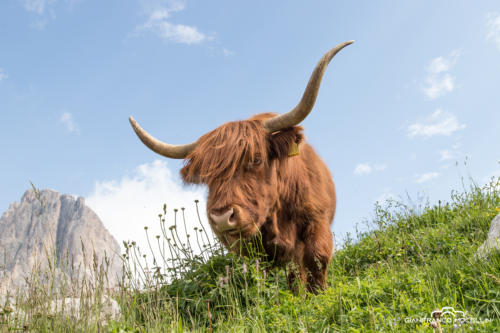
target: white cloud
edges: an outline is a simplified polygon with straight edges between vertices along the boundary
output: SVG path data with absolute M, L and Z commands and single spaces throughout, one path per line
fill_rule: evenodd
M 456 160 L 461 156 L 464 154 L 460 151 L 461 144 L 460 142 L 456 142 L 456 143 L 452 145 L 450 149 L 446 149 L 440 150 L 438 152 L 439 156 L 440 156 L 438 161 L 441 162 L 445 162 L 451 160 Z
M 236 54 L 235 51 L 225 48 L 222 48 L 222 52 L 224 56 L 232 56 Z
M 487 20 L 486 24 L 487 28 L 486 39 L 492 41 L 496 44 L 498 49 L 500 50 L 500 14 L 498 13 L 491 13 L 487 14 Z
M 74 133 L 79 133 L 79 128 L 78 124 L 74 121 L 72 114 L 68 112 L 64 112 L 59 119 L 59 120 L 66 128 L 69 132 Z
M 371 173 L 374 171 L 382 171 L 386 169 L 388 165 L 384 164 L 377 164 L 371 165 L 367 163 L 359 163 L 355 168 L 353 172 L 357 175 L 366 175 Z
M 455 85 L 454 81 L 455 79 L 450 75 L 446 73 L 441 76 L 429 76 L 426 81 L 426 87 L 423 87 L 423 92 L 424 90 L 425 95 L 431 99 L 434 99 L 449 92 L 453 91 Z
M 450 160 L 454 158 L 454 153 L 452 151 L 448 150 L 440 150 L 439 153 L 440 157 L 439 161 L 445 161 Z
M 0 81 L 1 81 L 8 78 L 8 76 L 1 67 L 0 70 Z
M 24 0 L 24 8 L 29 12 L 31 12 L 40 15 L 44 14 L 46 10 L 46 8 L 50 6 L 55 3 L 55 0 Z
M 452 61 L 443 57 L 438 57 L 434 59 L 433 59 L 430 64 L 428 68 L 428 72 L 431 74 L 438 74 L 440 73 L 449 71 L 453 64 Z
M 170 21 L 171 15 L 172 13 L 184 10 L 185 6 L 185 1 L 150 1 L 142 1 L 145 11 L 149 17 L 145 23 L 136 27 L 136 32 L 145 31 L 151 31 L 161 38 L 175 42 L 191 45 L 192 44 L 198 44 L 210 39 L 210 37 L 201 32 L 194 26 L 179 24 L 175 24 Z
M 415 176 L 416 179 L 415 180 L 416 183 L 423 183 L 439 177 L 441 173 L 437 172 L 430 172 L 421 174 Z
M 95 211 L 111 234 L 115 237 L 123 248 L 122 241 L 136 241 L 139 247 L 150 256 L 150 252 L 145 234 L 144 226 L 148 226 L 148 232 L 154 251 L 158 249 L 156 235 L 161 235 L 161 231 L 158 214 L 162 212 L 163 204 L 167 203 L 167 216 L 165 224 L 167 233 L 169 233 L 168 227 L 173 225 L 174 214 L 173 209 L 179 208 L 178 217 L 181 212 L 180 208 L 185 207 L 186 221 L 188 232 L 192 233 L 195 226 L 200 227 L 196 213 L 194 200 L 199 199 L 200 215 L 207 231 L 211 236 L 211 231 L 205 216 L 205 191 L 199 188 L 187 189 L 183 187 L 178 176 L 174 176 L 165 161 L 157 160 L 151 163 L 142 164 L 135 169 L 131 176 L 123 176 L 117 180 L 97 181 L 91 194 L 87 197 L 86 202 L 91 209 Z M 179 231 L 182 241 L 186 241 L 182 219 L 178 219 Z M 196 238 L 192 236 L 191 241 L 195 242 Z
M 139 0 L 140 5 L 142 8 L 144 13 L 148 14 L 155 11 L 164 9 L 170 12 L 178 12 L 184 10 L 186 6 L 186 0 Z
M 369 174 L 372 172 L 372 168 L 369 164 L 363 163 L 361 163 L 357 165 L 354 170 L 354 174 L 359 175 L 364 175 Z
M 433 59 L 427 68 L 427 76 L 424 87 L 422 87 L 422 90 L 427 97 L 431 99 L 434 99 L 454 90 L 455 84 L 455 79 L 448 73 L 457 62 L 460 52 L 456 50 L 451 53 L 451 55 L 446 58 L 441 56 Z
M 162 21 L 153 22 L 152 26 L 153 28 L 161 38 L 168 39 L 178 43 L 189 44 L 197 44 L 201 42 L 206 39 L 206 36 L 202 33 L 198 31 L 196 27 L 179 24 L 173 24 L 165 20 L 160 20 Z
M 467 126 L 464 124 L 460 124 L 457 119 L 456 116 L 449 112 L 438 109 L 429 116 L 422 122 L 417 122 L 408 126 L 408 136 L 413 137 L 418 136 L 429 137 L 437 135 L 444 135 L 449 136 L 455 132 L 463 129 Z
M 22 0 L 23 6 L 25 10 L 29 13 L 33 15 L 33 19 L 32 26 L 38 29 L 43 30 L 50 20 L 56 19 L 56 14 L 55 7 L 57 3 L 57 0 Z M 65 0 L 65 2 L 72 4 L 76 0 Z

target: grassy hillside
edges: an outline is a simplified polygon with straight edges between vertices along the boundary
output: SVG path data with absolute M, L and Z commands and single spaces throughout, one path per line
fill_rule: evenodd
M 474 253 L 486 238 L 491 221 L 500 211 L 500 182 L 481 188 L 475 186 L 463 193 L 453 193 L 451 202 L 415 207 L 392 201 L 376 207 L 372 229 L 347 242 L 336 254 L 329 268 L 328 289 L 317 295 L 308 294 L 302 289 L 297 295 L 289 291 L 286 282 L 286 269 L 270 270 L 264 259 L 258 255 L 258 242 L 254 247 L 252 258 L 239 258 L 227 253 L 217 244 L 207 244 L 206 230 L 196 230 L 185 245 L 175 235 L 183 229 L 179 211 L 179 221 L 168 228 L 164 213 L 159 217 L 165 231 L 161 238 L 151 240 L 152 246 L 165 240 L 166 253 L 172 252 L 175 260 L 155 259 L 158 267 L 160 262 L 168 264 L 168 271 L 147 267 L 133 244 L 126 244 L 126 254 L 130 284 L 115 294 L 123 310 L 122 319 L 108 323 L 85 321 L 69 321 L 57 316 L 35 320 L 28 318 L 30 329 L 46 331 L 51 329 L 96 331 L 102 329 L 113 332 L 212 331 L 324 332 L 363 332 L 386 331 L 403 332 L 462 331 L 497 332 L 500 326 L 500 253 L 493 253 L 485 260 L 477 259 Z M 445 315 L 438 325 L 431 316 L 432 310 L 453 307 L 455 311 L 466 311 L 465 319 L 449 322 L 450 315 Z M 198 244 L 205 250 L 201 256 L 190 250 Z M 456 313 L 456 319 L 463 317 L 460 313 Z

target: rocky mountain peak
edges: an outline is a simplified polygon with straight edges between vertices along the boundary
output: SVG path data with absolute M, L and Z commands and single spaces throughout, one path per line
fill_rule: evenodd
M 111 287 L 117 284 L 121 276 L 122 266 L 120 255 L 120 248 L 117 242 L 104 226 L 99 218 L 90 208 L 86 206 L 84 198 L 80 197 L 75 199 L 72 195 L 60 194 L 56 191 L 47 189 L 38 191 L 31 189 L 25 192 L 19 203 L 14 201 L 0 219 L 0 292 L 11 286 L 22 286 L 26 277 L 36 264 L 42 267 L 47 266 L 47 257 L 55 256 L 57 264 L 57 270 L 64 274 L 71 274 L 68 262 L 74 267 L 81 267 L 86 275 L 92 274 L 89 270 L 94 265 L 94 258 L 100 264 L 104 263 L 105 258 L 109 259 L 108 278 Z

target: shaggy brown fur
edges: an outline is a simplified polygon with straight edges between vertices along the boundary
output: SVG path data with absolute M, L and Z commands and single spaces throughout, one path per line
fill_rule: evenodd
M 303 141 L 302 127 L 298 126 L 270 134 L 262 126 L 262 120 L 275 116 L 271 113 L 263 113 L 255 116 L 247 120 L 227 123 L 206 134 L 199 139 L 197 147 L 187 156 L 181 175 L 186 183 L 207 183 L 209 190 L 207 210 L 212 228 L 221 241 L 233 251 L 237 251 L 235 245 L 241 237 L 246 240 L 261 231 L 266 252 L 278 264 L 293 262 L 297 265 L 300 278 L 311 292 L 326 287 L 326 273 L 332 254 L 333 241 L 330 227 L 335 213 L 336 199 L 334 184 L 326 166 L 310 145 Z M 220 214 L 230 209 L 234 209 L 234 218 L 238 223 L 238 231 L 219 233 L 209 213 Z M 296 156 L 289 156 L 290 147 L 295 143 L 299 144 L 300 155 Z M 292 273 L 289 278 L 295 278 Z

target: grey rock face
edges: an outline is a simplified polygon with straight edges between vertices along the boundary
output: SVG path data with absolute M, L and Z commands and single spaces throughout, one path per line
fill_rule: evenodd
M 91 276 L 95 270 L 94 265 L 107 265 L 108 287 L 115 287 L 121 277 L 122 265 L 120 258 L 120 248 L 117 242 L 105 228 L 96 214 L 86 206 L 83 198 L 76 199 L 69 195 L 60 195 L 57 191 L 47 190 L 38 191 L 28 190 L 23 196 L 20 203 L 14 202 L 0 219 L 0 294 L 4 293 L 8 288 L 25 286 L 25 278 L 34 267 L 45 269 L 51 265 L 57 275 L 72 276 L 79 269 L 79 275 Z
M 491 224 L 490 229 L 488 233 L 488 237 L 484 243 L 480 246 L 477 252 L 477 256 L 481 258 L 486 258 L 490 252 L 495 250 L 500 252 L 500 213 L 492 220 Z

